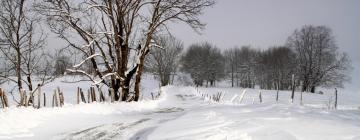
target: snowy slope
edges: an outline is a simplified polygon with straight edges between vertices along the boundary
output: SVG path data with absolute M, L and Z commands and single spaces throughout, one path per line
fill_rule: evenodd
M 339 94 L 340 104 L 338 110 L 327 109 L 329 100 L 333 96 L 330 92 L 323 95 L 304 93 L 304 106 L 299 106 L 299 92 L 295 96 L 295 103 L 289 103 L 290 91 L 280 91 L 279 103 L 275 102 L 276 91 L 262 91 L 263 103 L 259 103 L 259 90 L 251 89 L 246 89 L 243 102 L 240 103 L 237 99 L 230 101 L 236 94 L 240 95 L 244 89 L 238 88 L 201 88 L 174 86 L 162 87 L 162 96 L 156 100 L 146 100 L 136 103 L 99 103 L 74 105 L 68 104 L 62 108 L 46 108 L 38 109 L 12 107 L 8 109 L 0 111 L 0 139 L 125 139 L 137 140 L 188 139 L 207 139 L 211 140 L 226 139 L 255 140 L 297 140 L 317 140 L 321 139 L 332 140 L 355 140 L 360 139 L 360 103 L 353 99 L 356 95 Z M 220 102 L 214 102 L 203 96 L 217 93 L 222 92 L 224 96 Z M 152 82 L 143 86 L 144 93 L 156 92 L 157 83 Z M 148 83 L 152 78 L 148 77 Z

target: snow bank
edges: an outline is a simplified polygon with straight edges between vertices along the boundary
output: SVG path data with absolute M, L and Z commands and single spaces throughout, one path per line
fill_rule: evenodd
M 289 103 L 290 91 L 279 91 L 279 102 L 275 102 L 276 91 L 262 90 L 263 103 L 259 103 L 258 98 L 260 91 L 255 89 L 246 89 L 242 102 L 238 102 L 240 97 L 233 98 L 236 95 L 241 96 L 245 89 L 239 88 L 203 88 L 171 86 L 161 88 L 161 96 L 156 100 L 148 100 L 149 94 L 143 97 L 144 101 L 128 103 L 98 103 L 74 105 L 67 103 L 63 108 L 45 108 L 37 109 L 12 107 L 4 110 L 0 110 L 0 139 L 120 139 L 155 140 L 171 139 L 175 140 L 194 139 L 216 140 L 220 139 L 239 140 L 297 140 L 301 139 L 314 140 L 322 139 L 331 140 L 353 140 L 360 139 L 360 115 L 358 102 L 352 94 L 340 91 L 339 98 L 339 109 L 335 110 L 326 108 L 328 101 L 332 94 L 327 92 L 323 95 L 317 94 L 304 93 L 304 106 L 300 105 L 299 100 L 300 94 L 296 92 L 294 103 Z M 153 78 L 148 76 L 148 82 L 142 89 L 144 93 L 158 93 L 157 83 L 149 81 Z M 204 96 L 216 94 L 221 91 L 224 96 L 220 102 L 215 102 Z
M 98 103 L 84 104 L 74 105 L 68 104 L 63 107 L 59 108 L 45 108 L 37 109 L 20 107 L 11 107 L 4 110 L 0 110 L 0 138 L 29 137 L 34 135 L 31 129 L 37 127 L 52 127 L 50 126 L 41 126 L 46 122 L 57 121 L 53 119 L 60 116 L 64 117 L 65 115 L 69 120 L 64 122 L 68 128 L 71 127 L 76 128 L 77 124 L 72 122 L 77 120 L 79 117 L 85 119 L 89 116 L 106 117 L 110 115 L 118 115 L 126 113 L 130 113 L 151 110 L 158 107 L 159 100 L 155 101 L 147 101 L 127 103 Z

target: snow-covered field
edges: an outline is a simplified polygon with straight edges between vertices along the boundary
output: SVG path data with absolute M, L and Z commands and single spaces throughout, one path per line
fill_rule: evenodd
M 333 100 L 333 91 L 324 91 L 325 95 L 304 93 L 303 97 L 304 101 L 302 107 L 299 102 L 300 93 L 296 93 L 294 103 L 290 103 L 290 91 L 280 91 L 278 104 L 275 100 L 277 91 L 261 90 L 263 102 L 259 104 L 259 94 L 260 90 L 254 89 L 228 88 L 201 88 L 177 86 L 161 87 L 162 95 L 156 100 L 150 100 L 150 93 L 158 90 L 158 83 L 153 80 L 151 76 L 146 76 L 144 82 L 143 92 L 144 94 L 142 102 L 124 103 L 96 103 L 75 105 L 75 89 L 79 86 L 88 86 L 88 83 L 63 83 L 58 80 L 44 88 L 44 91 L 52 91 L 54 87 L 59 86 L 64 90 L 67 103 L 63 108 L 46 108 L 36 109 L 11 107 L 0 111 L 0 139 L 87 139 L 128 139 L 132 140 L 193 139 L 209 139 L 213 140 L 224 139 L 251 140 L 354 140 L 360 140 L 360 95 L 339 90 L 339 110 L 331 109 Z M 224 96 L 219 102 L 212 101 L 207 97 L 221 92 Z M 240 103 L 241 94 L 246 90 L 243 99 Z

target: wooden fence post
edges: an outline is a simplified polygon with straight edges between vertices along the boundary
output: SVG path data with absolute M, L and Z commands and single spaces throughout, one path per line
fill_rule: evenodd
M 54 94 L 53 92 L 52 101 L 52 107 L 55 107 L 55 97 L 56 99 L 55 95 L 56 96 L 55 92 L 57 91 L 55 90 Z
M 259 95 L 259 102 L 262 103 L 262 94 L 260 90 Z
M 43 102 L 44 100 L 43 106 L 46 107 L 46 95 L 44 91 L 43 96 L 43 100 L 44 98 Z
M 26 97 L 25 102 L 25 107 L 29 106 L 29 105 L 31 98 L 30 100 L 31 96 L 30 94 L 32 93 L 29 93 L 29 97 L 26 93 L 26 92 L 23 93 L 27 96 L 24 97 Z
M 88 103 L 91 103 L 91 98 L 90 89 L 87 90 L 87 95 Z
M 96 98 L 96 94 L 95 89 L 92 85 L 92 87 L 90 87 L 91 92 L 92 96 L 91 94 L 92 100 L 92 102 L 96 102 L 97 101 Z
M 3 92 L 2 94 L 1 89 L 0 87 L 0 101 L 3 108 L 6 108 L 4 106 L 4 102 L 2 96 Z
M 80 87 L 80 93 L 82 102 L 85 103 L 86 103 L 86 99 L 83 91 Z
M 80 88 L 78 86 L 77 91 L 77 104 L 81 103 L 80 102 Z
M 28 98 L 25 90 L 22 89 L 24 99 L 23 97 L 23 106 L 25 106 L 26 108 L 27 104 L 27 98 Z
M 1 94 L 0 100 L 1 98 L 3 108 L 5 108 L 9 106 L 8 101 L 6 94 L 4 90 L 0 88 L 0 96 Z
M 98 88 L 99 96 L 99 101 L 101 102 L 105 102 L 105 97 L 101 89 L 102 88 Z

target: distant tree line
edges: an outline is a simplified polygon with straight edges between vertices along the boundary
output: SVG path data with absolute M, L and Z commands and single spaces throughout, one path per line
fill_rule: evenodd
M 319 86 L 329 86 L 342 87 L 344 82 L 349 81 L 348 72 L 351 68 L 349 59 L 346 53 L 339 52 L 331 29 L 325 26 L 317 26 L 307 25 L 294 31 L 283 46 L 275 46 L 265 50 L 255 49 L 249 46 L 237 47 L 225 50 L 223 53 L 215 46 L 208 43 L 195 44 L 191 45 L 183 55 L 180 62 L 182 71 L 190 74 L 196 86 L 202 86 L 209 83 L 213 86 L 217 80 L 230 79 L 232 87 L 237 86 L 247 88 L 253 88 L 258 85 L 263 89 L 280 89 L 282 90 L 291 89 L 293 74 L 295 77 L 297 86 L 301 86 L 301 91 L 315 92 L 315 88 Z

